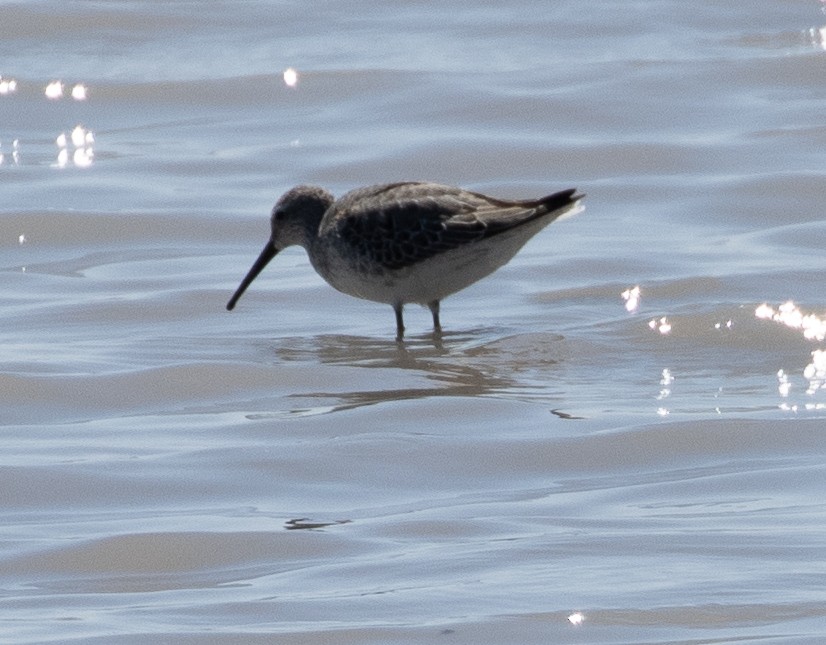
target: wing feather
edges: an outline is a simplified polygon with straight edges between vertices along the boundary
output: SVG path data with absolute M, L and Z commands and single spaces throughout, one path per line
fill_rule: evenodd
M 572 203 L 580 196 L 572 198 L 574 191 L 563 191 L 539 200 L 521 201 L 504 201 L 456 188 L 429 183 L 407 182 L 358 189 L 343 196 L 326 214 L 321 229 L 331 229 L 342 245 L 349 247 L 369 265 L 397 271 L 437 255 L 502 232 Z

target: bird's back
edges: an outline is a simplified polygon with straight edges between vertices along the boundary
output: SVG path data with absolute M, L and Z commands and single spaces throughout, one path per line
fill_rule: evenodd
M 360 188 L 345 194 L 326 213 L 319 232 L 321 238 L 327 237 L 343 247 L 351 247 L 355 257 L 382 270 L 402 269 L 430 258 L 512 230 L 535 220 L 538 226 L 527 227 L 524 242 L 546 225 L 572 209 L 580 197 L 572 188 L 535 200 L 501 200 L 458 188 L 425 182 L 405 182 Z

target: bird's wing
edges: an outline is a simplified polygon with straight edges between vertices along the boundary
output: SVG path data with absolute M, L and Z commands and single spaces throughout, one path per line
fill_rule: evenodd
M 477 193 L 435 184 L 410 182 L 357 189 L 343 196 L 327 213 L 321 229 L 329 227 L 339 240 L 370 262 L 392 270 L 404 268 L 439 254 L 502 232 L 575 202 L 581 196 L 574 196 L 574 190 L 563 191 L 539 200 L 521 201 L 497 200 Z

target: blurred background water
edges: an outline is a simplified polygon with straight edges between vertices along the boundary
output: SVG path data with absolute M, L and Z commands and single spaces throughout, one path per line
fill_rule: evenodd
M 694 3 L 622 1 L 592 5 L 512 0 L 500 3 L 234 1 L 0 2 L 0 434 L 0 643 L 9 643 L 638 643 L 818 643 L 826 637 L 826 426 L 826 221 L 824 214 L 826 14 L 817 0 Z M 503 197 L 535 197 L 574 185 L 588 195 L 585 213 L 542 231 L 506 268 L 442 304 L 443 339 L 431 336 L 429 311 L 409 306 L 407 342 L 397 345 L 391 308 L 342 296 L 323 283 L 297 247 L 280 254 L 231 314 L 223 306 L 267 238 L 269 209 L 280 194 L 297 183 L 318 183 L 338 194 L 361 185 L 414 178 L 455 184 Z

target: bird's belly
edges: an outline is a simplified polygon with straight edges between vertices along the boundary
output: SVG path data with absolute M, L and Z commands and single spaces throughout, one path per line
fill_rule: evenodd
M 389 269 L 372 265 L 355 257 L 329 253 L 323 262 L 313 262 L 315 269 L 334 288 L 349 295 L 373 301 L 390 304 L 418 303 L 423 304 L 442 299 L 467 287 L 490 274 L 508 262 L 532 235 L 509 236 L 505 234 L 452 250 L 399 269 Z

